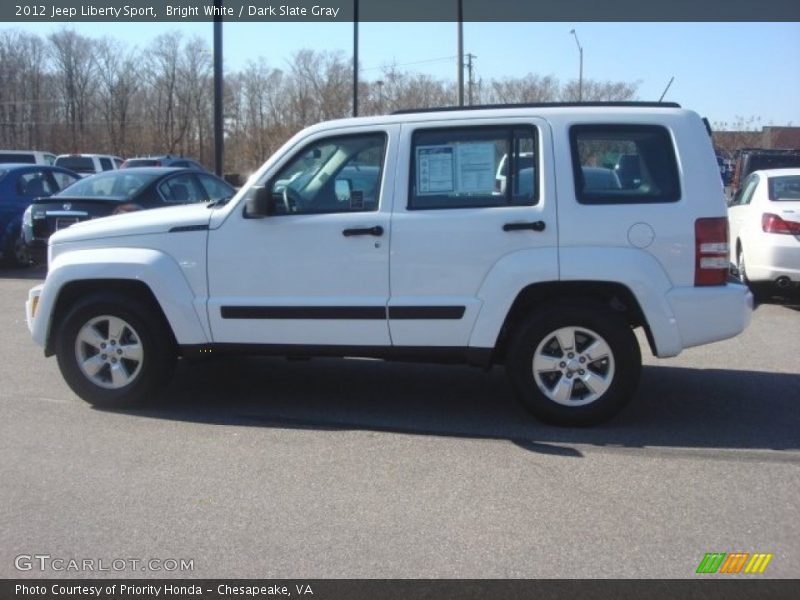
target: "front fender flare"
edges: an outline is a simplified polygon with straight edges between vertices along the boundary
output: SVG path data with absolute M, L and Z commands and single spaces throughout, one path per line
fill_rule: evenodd
M 46 346 L 53 327 L 53 315 L 59 296 L 66 285 L 76 282 L 88 282 L 92 280 L 126 280 L 144 283 L 150 290 L 163 311 L 178 344 L 204 344 L 209 342 L 203 323 L 205 299 L 197 299 L 178 265 L 173 258 L 163 252 L 144 248 L 99 248 L 66 252 L 59 255 L 50 265 L 47 277 L 43 286 L 37 313 L 32 325 L 32 336 L 37 345 Z

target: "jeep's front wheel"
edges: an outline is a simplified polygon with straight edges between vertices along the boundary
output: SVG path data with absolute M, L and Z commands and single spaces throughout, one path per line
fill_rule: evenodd
M 122 295 L 104 294 L 90 297 L 76 305 L 68 312 L 58 331 L 55 348 L 59 367 L 70 388 L 79 396 L 93 405 L 106 408 L 121 408 L 145 403 L 156 390 L 166 383 L 171 375 L 176 356 L 171 336 L 159 316 L 145 303 Z
M 628 323 L 618 314 L 606 308 L 575 305 L 554 307 L 532 317 L 524 323 L 509 351 L 507 366 L 512 383 L 523 404 L 539 419 L 554 424 L 576 426 L 596 424 L 614 416 L 629 402 L 635 391 L 641 369 L 641 357 L 638 343 Z

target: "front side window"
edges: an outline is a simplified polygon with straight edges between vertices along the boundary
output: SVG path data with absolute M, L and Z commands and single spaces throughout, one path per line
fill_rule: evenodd
M 110 159 L 106 158 L 99 158 L 100 162 L 101 168 L 103 171 L 112 170 L 114 168 Z
M 308 214 L 377 211 L 379 204 L 381 177 L 385 153 L 386 136 L 383 132 L 330 138 L 315 142 L 305 148 L 285 165 L 269 184 L 275 214 Z
M 570 138 L 576 194 L 579 203 L 598 204 L 673 202 L 680 199 L 680 188 L 678 170 L 672 141 L 668 131 L 661 126 L 639 125 L 578 125 L 570 128 Z
M 536 143 L 534 129 L 526 126 L 484 127 L 421 130 L 413 133 L 409 209 L 435 209 L 534 205 L 538 200 Z

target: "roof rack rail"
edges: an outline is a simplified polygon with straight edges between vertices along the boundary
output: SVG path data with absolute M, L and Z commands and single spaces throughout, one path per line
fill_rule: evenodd
M 671 102 L 627 101 L 594 101 L 590 102 L 554 102 L 532 103 L 518 103 L 464 106 L 452 106 L 397 110 L 390 114 L 396 115 L 430 112 L 441 112 L 516 108 L 539 108 L 562 107 L 641 107 L 664 108 L 681 108 L 680 104 Z

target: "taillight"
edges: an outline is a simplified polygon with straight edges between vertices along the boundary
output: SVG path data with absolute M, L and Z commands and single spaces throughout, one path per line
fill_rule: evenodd
M 712 218 L 700 218 L 695 221 L 695 286 L 716 285 L 724 285 L 728 279 L 729 267 L 728 224 L 726 217 L 716 217 Z
M 800 223 L 791 221 L 786 221 L 776 214 L 768 213 L 764 213 L 762 216 L 762 230 L 767 233 L 787 234 L 794 235 L 800 235 Z

